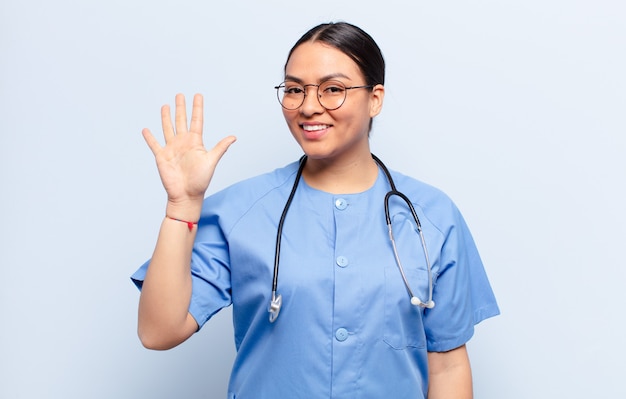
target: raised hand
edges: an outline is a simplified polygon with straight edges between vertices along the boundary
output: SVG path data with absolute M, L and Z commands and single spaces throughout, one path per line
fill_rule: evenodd
M 143 129 L 142 133 L 145 140 L 155 157 L 159 174 L 168 197 L 168 213 L 172 211 L 176 217 L 185 218 L 193 218 L 198 216 L 201 205 L 217 164 L 232 143 L 237 139 L 233 136 L 226 137 L 219 141 L 209 152 L 205 149 L 202 136 L 203 130 L 203 97 L 199 94 L 194 95 L 192 110 L 191 122 L 188 128 L 185 99 L 182 94 L 177 94 L 175 100 L 175 120 L 173 126 L 169 105 L 164 105 L 161 110 L 162 126 L 166 145 L 161 146 L 152 134 L 149 129 Z

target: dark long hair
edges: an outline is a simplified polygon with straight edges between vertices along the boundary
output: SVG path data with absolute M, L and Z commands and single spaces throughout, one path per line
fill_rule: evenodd
M 314 42 L 317 41 L 327 44 L 339 50 L 351 58 L 357 65 L 363 74 L 367 85 L 384 84 L 385 74 L 385 62 L 381 50 L 371 36 L 357 26 L 344 22 L 337 22 L 335 23 L 327 23 L 321 24 L 311 29 L 302 36 L 295 44 L 290 51 L 285 65 L 285 69 L 288 62 L 292 54 L 297 47 L 302 44 L 310 41 Z

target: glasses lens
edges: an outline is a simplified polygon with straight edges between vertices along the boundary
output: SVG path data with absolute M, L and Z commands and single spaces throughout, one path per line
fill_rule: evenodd
M 328 110 L 334 110 L 340 107 L 344 102 L 346 98 L 346 87 L 342 83 L 338 81 L 331 81 L 326 81 L 321 84 L 318 89 L 319 100 L 322 106 Z
M 290 82 L 284 82 L 277 87 L 277 93 L 278 99 L 282 106 L 287 109 L 292 110 L 299 108 L 302 104 L 304 100 L 305 92 L 303 86 L 296 83 Z

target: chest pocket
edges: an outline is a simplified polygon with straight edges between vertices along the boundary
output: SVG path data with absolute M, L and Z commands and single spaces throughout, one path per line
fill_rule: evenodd
M 384 335 L 383 340 L 391 347 L 395 349 L 416 348 L 424 348 L 426 344 L 426 338 L 422 319 L 423 317 L 423 308 L 411 304 L 409 296 L 403 282 L 399 271 L 395 265 L 390 265 L 385 268 L 385 316 Z M 412 288 L 415 287 L 415 282 L 419 279 L 424 279 L 423 283 L 428 283 L 424 276 L 418 276 L 415 270 L 405 270 L 407 277 Z
M 426 344 L 426 338 L 423 323 L 424 308 L 412 304 L 401 274 L 392 252 L 391 260 L 385 266 L 385 290 L 384 294 L 385 304 L 384 316 L 385 320 L 383 340 L 391 347 L 399 350 L 407 348 L 424 348 Z M 411 290 L 423 301 L 428 299 L 428 273 L 420 239 L 411 215 L 403 212 L 395 215 L 392 219 L 394 236 L 399 256 Z

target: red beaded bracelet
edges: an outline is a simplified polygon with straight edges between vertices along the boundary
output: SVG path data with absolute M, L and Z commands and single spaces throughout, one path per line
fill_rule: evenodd
M 171 217 L 166 215 L 166 217 L 172 220 L 184 223 L 186 223 L 188 227 L 190 232 L 193 230 L 193 226 L 199 224 L 196 222 L 187 221 Z

